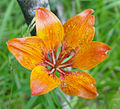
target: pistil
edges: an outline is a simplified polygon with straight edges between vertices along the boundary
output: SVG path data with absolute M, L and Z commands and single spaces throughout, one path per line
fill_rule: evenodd
M 55 66 L 56 62 L 55 56 L 53 50 L 52 52 L 52 57 L 53 63 Z
M 69 67 L 73 64 L 62 64 L 57 67 L 59 68 L 64 68 Z

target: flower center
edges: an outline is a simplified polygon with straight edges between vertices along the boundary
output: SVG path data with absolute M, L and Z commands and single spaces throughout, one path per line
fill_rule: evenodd
M 75 50 L 70 47 L 65 47 L 65 45 L 61 46 L 60 46 L 56 49 L 51 50 L 50 52 L 46 53 L 44 63 L 45 63 L 45 67 L 46 65 L 50 71 L 50 74 L 55 74 L 55 71 L 57 71 L 61 74 L 59 75 L 66 75 L 64 74 L 69 73 L 69 71 L 65 71 L 65 68 L 73 66 L 72 65 L 72 60 L 75 53 Z

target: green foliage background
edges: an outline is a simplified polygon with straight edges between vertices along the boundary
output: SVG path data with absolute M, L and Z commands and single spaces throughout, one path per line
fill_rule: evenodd
M 50 6 L 52 11 L 56 12 L 55 10 L 56 4 L 62 3 L 65 9 L 64 14 L 67 18 L 77 14 L 85 9 L 91 8 L 95 10 L 96 21 L 95 25 L 96 29 L 96 32 L 94 40 L 104 42 L 108 44 L 112 49 L 108 58 L 104 62 L 100 64 L 96 67 L 88 71 L 93 75 L 97 82 L 96 86 L 98 90 L 99 95 L 95 100 L 90 100 L 84 99 L 80 97 L 70 97 L 71 101 L 67 100 L 68 96 L 67 98 L 58 88 L 49 93 L 45 95 L 37 96 L 30 96 L 30 90 L 29 83 L 30 75 L 30 71 L 22 67 L 8 51 L 6 44 L 6 41 L 14 37 L 22 37 L 26 34 L 27 28 L 25 21 L 19 6 L 18 5 L 17 0 L 0 0 L 0 109 L 65 109 L 66 107 L 69 109 L 120 109 L 120 0 L 52 0 Z M 75 7 L 74 13 L 73 10 L 73 2 Z

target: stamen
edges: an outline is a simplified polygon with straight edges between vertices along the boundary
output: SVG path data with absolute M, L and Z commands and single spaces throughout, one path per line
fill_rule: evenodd
M 51 74 L 55 72 L 55 69 L 52 69 L 49 73 Z
M 61 59 L 65 59 L 64 58 L 67 54 L 67 52 L 66 52 L 62 55 Z
M 62 64 L 64 65 L 59 65 L 58 68 L 62 68 L 69 67 L 73 64 Z
M 61 69 L 57 68 L 55 69 L 60 73 L 65 74 Z
M 52 57 L 54 66 L 56 62 L 55 61 L 55 56 L 53 52 L 52 50 Z
M 54 49 L 48 53 L 47 54 L 46 56 L 45 54 L 45 61 L 44 61 L 46 66 L 52 67 L 50 68 L 49 69 L 49 73 L 51 74 L 55 74 L 55 71 L 58 71 L 60 74 L 60 76 L 62 79 L 65 74 L 69 74 L 71 72 L 67 71 L 66 71 L 63 69 L 61 68 L 71 67 L 72 65 L 72 63 L 71 63 L 75 53 L 71 47 L 66 48 L 66 51 L 64 46 L 63 49 L 61 45 L 60 48 L 61 47 L 59 55 L 58 53 L 59 56 L 58 57 L 56 56 L 57 54 L 56 51 L 57 53 L 57 49 Z M 71 53 L 74 52 L 74 54 Z M 51 62 L 50 60 L 51 58 Z
M 46 62 L 49 66 L 54 67 L 54 65 L 50 62 L 46 60 L 45 59 L 45 64 Z

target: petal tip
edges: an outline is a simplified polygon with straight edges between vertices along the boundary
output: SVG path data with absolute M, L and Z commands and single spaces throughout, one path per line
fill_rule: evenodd
M 37 13 L 39 12 L 43 9 L 41 8 L 37 8 L 36 14 Z
M 36 96 L 38 94 L 31 93 L 31 96 Z
M 96 99 L 97 96 L 98 98 L 99 94 L 97 92 L 92 96 L 87 98 L 90 99 Z
M 105 45 L 103 52 L 104 50 L 105 55 L 110 55 L 111 53 L 111 47 L 110 47 L 106 44 L 105 43 L 106 47 Z
M 42 8 L 37 8 L 36 14 L 38 14 L 38 13 L 42 15 L 43 14 L 44 15 L 46 11 L 50 11 L 48 9 Z
M 31 96 L 33 96 L 35 95 L 31 93 Z
M 10 42 L 15 38 L 9 40 L 5 43 L 8 45 L 10 45 Z
M 31 89 L 31 96 L 35 96 L 40 94 L 38 93 L 36 93 L 35 90 Z
M 92 14 L 93 13 L 95 12 L 94 9 L 90 9 Z
M 100 95 L 96 92 L 94 97 L 90 99 L 94 99 Z
M 91 14 L 95 12 L 94 9 L 86 9 L 86 11 L 85 9 L 86 13 Z M 83 10 L 83 12 L 84 12 L 84 11 Z
M 98 92 L 97 94 L 96 92 L 96 97 L 99 96 Z
M 8 45 L 11 45 L 17 38 L 13 38 L 9 40 L 5 43 Z
M 106 50 L 105 54 L 109 56 L 112 52 L 111 49 L 111 48 L 108 50 Z
M 42 8 L 37 8 L 37 11 L 46 10 L 48 9 Z
M 6 43 L 7 47 L 10 47 L 12 44 L 12 39 L 8 40 Z
M 37 8 L 37 11 L 39 11 L 43 10 L 43 8 Z
M 9 45 L 9 42 L 7 40 L 6 44 Z
M 33 92 L 31 88 L 31 96 L 35 96 L 35 94 Z
M 46 18 L 48 14 L 45 12 L 49 10 L 42 8 L 37 8 L 36 15 L 37 18 L 44 19 Z

